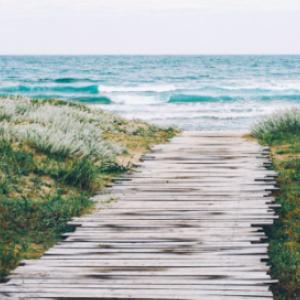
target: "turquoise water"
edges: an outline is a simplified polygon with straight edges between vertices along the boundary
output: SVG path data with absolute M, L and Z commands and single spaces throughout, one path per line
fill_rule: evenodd
M 87 103 L 96 107 L 100 106 L 129 118 L 139 118 L 159 124 L 168 125 L 176 125 L 181 128 L 188 129 L 210 129 L 214 130 L 237 129 L 247 129 L 260 118 L 277 110 L 292 107 L 300 107 L 300 56 L 0 56 L 0 95 L 24 95 L 36 98 L 58 98 Z

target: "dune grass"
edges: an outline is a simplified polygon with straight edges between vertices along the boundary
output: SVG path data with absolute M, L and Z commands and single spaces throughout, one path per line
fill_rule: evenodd
M 268 229 L 268 234 L 270 245 L 269 251 L 273 277 L 279 279 L 279 284 L 275 286 L 274 291 L 276 295 L 276 299 L 300 299 L 300 110 L 294 109 L 280 112 L 262 121 L 253 128 L 252 133 L 260 142 L 271 147 L 272 158 L 274 167 L 279 174 L 278 181 L 280 188 L 280 192 L 276 194 L 277 200 L 281 205 L 279 212 L 280 218 L 273 227 Z
M 130 168 L 133 161 L 150 148 L 153 144 L 165 142 L 177 133 L 174 129 L 162 129 L 137 120 L 129 121 L 98 109 L 91 109 L 87 106 L 55 100 L 41 101 L 28 99 L 21 97 L 14 98 L 0 98 L 0 151 L 1 155 L 0 166 L 0 280 L 4 279 L 8 272 L 17 266 L 21 259 L 38 257 L 48 248 L 58 241 L 62 233 L 72 229 L 66 224 L 72 217 L 80 215 L 92 209 L 91 196 L 108 184 L 113 176 L 126 171 Z
M 300 142 L 300 110 L 296 108 L 279 112 L 272 115 L 266 119 L 257 124 L 252 130 L 252 134 L 257 138 L 263 142 L 269 145 L 281 144 L 286 141 L 294 143 L 295 141 Z

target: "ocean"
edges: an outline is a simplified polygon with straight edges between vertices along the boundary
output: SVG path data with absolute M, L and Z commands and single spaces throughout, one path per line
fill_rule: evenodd
M 118 113 L 128 118 L 138 118 L 157 124 L 166 126 L 173 125 L 185 130 L 247 130 L 263 117 L 276 111 L 293 107 L 300 107 L 300 56 L 0 56 L 0 95 L 23 95 L 34 98 L 56 98 L 86 103 L 95 108 L 100 107 L 110 111 Z

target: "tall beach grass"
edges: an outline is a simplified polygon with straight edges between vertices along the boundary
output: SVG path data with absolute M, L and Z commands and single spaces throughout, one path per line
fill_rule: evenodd
M 172 129 L 162 129 L 137 120 L 129 121 L 99 109 L 92 109 L 87 106 L 56 100 L 41 101 L 18 97 L 10 98 L 2 97 L 0 101 L 0 152 L 1 156 L 0 165 L 0 280 L 5 278 L 9 271 L 15 267 L 22 258 L 31 258 L 38 257 L 49 247 L 59 240 L 61 233 L 71 229 L 67 224 L 68 220 L 91 209 L 92 204 L 90 196 L 103 188 L 115 174 L 126 171 L 130 166 L 131 159 L 148 150 L 152 144 L 165 142 L 177 132 Z
M 300 109 L 295 108 L 292 109 L 281 111 L 273 114 L 260 122 L 253 127 L 252 132 L 253 136 L 254 136 L 265 143 L 270 144 L 276 144 L 276 142 L 281 143 L 286 140 L 287 141 L 290 139 L 296 139 L 300 138 Z

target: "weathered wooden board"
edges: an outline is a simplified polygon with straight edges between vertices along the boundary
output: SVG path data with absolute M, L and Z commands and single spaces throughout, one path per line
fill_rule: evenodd
M 69 224 L 77 226 L 76 231 L 64 234 L 65 239 L 47 251 L 41 259 L 24 261 L 10 276 L 8 283 L 0 285 L 0 299 L 49 299 L 163 300 L 256 300 L 273 299 L 269 286 L 275 281 L 270 278 L 269 272 L 266 237 L 262 229 L 263 225 L 271 225 L 276 217 L 274 199 L 271 194 L 275 187 L 276 172 L 265 168 L 270 165 L 269 150 L 253 142 L 243 139 L 239 133 L 223 132 L 184 132 L 170 143 L 153 147 L 152 153 L 144 156 L 135 171 L 115 179 L 115 183 L 104 194 L 93 197 L 96 209 L 92 214 L 73 219 Z

